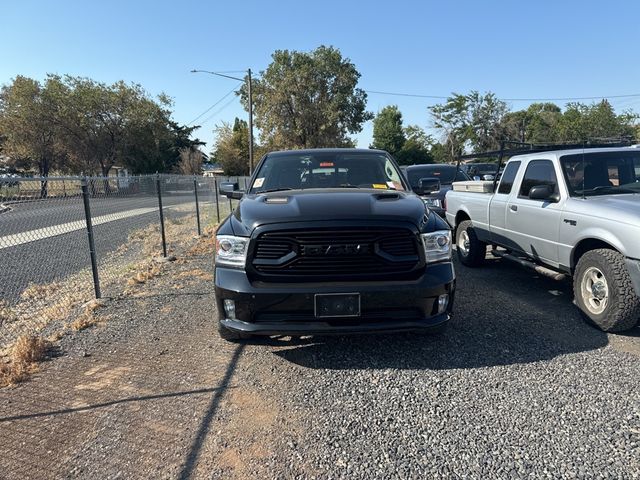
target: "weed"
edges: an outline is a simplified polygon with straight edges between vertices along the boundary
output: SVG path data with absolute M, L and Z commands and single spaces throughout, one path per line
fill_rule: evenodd
M 25 335 L 18 338 L 10 350 L 8 362 L 0 364 L 0 387 L 12 385 L 25 380 L 29 375 L 37 370 L 37 363 L 44 359 L 50 346 L 49 342 L 41 337 Z

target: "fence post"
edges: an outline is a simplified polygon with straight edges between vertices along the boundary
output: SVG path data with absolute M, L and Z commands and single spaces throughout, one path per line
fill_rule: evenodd
M 96 299 L 101 298 L 101 294 L 97 262 L 97 258 L 94 239 L 89 197 L 87 181 L 86 177 L 84 177 L 81 182 L 81 186 L 84 208 L 87 231 L 93 279 L 95 295 Z
M 214 184 L 215 194 L 216 206 L 217 218 L 217 222 L 220 223 L 220 217 L 219 200 L 219 196 L 217 178 L 214 178 Z
M 167 255 L 166 240 L 165 233 L 164 218 L 162 202 L 161 187 L 160 175 L 158 173 L 156 176 L 156 187 L 158 199 L 159 212 L 160 220 L 161 233 L 162 241 L 163 255 L 166 259 Z
M 196 211 L 197 225 L 198 236 L 202 235 L 201 234 L 201 228 L 200 213 L 199 209 L 198 192 L 198 184 L 197 179 L 194 175 L 194 181 L 193 179 L 194 184 L 195 202 Z

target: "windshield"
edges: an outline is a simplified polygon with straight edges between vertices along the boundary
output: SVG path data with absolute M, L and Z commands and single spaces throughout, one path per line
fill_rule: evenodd
M 470 176 L 483 175 L 489 174 L 494 176 L 497 172 L 498 164 L 485 163 L 483 164 L 467 164 L 467 172 Z
M 320 151 L 311 153 L 305 152 L 298 154 L 287 153 L 281 154 L 271 154 L 265 159 L 255 177 L 249 193 L 257 193 L 280 190 L 322 188 L 361 188 L 402 190 L 406 189 L 398 169 L 394 162 L 384 153 L 366 152 L 324 152 Z
M 563 173 L 567 182 L 570 196 L 588 196 L 610 194 L 640 193 L 640 152 L 618 151 L 611 152 L 597 152 L 562 156 L 560 160 Z
M 457 168 L 453 166 L 433 165 L 425 166 L 408 168 L 406 172 L 410 184 L 413 188 L 417 187 L 420 179 L 429 177 L 438 178 L 441 184 L 450 184 L 456 181 L 465 181 L 470 179 L 465 173 L 460 170 L 456 172 Z

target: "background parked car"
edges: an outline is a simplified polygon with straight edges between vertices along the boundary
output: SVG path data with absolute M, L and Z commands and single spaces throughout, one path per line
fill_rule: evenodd
M 445 195 L 451 190 L 453 181 L 466 181 L 472 179 L 464 172 L 453 165 L 429 164 L 431 165 L 415 165 L 404 167 L 403 170 L 410 184 L 413 191 L 420 196 L 433 211 L 442 217 L 445 217 Z M 423 182 L 421 186 L 420 181 L 425 179 L 438 180 L 438 185 L 433 182 Z

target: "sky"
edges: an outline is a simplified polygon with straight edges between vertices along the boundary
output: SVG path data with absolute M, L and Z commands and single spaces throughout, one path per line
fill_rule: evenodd
M 242 77 L 248 67 L 258 74 L 267 67 L 275 49 L 310 51 L 323 44 L 337 47 L 362 73 L 358 87 L 373 91 L 439 96 L 472 91 L 491 92 L 504 99 L 599 97 L 640 94 L 640 64 L 637 60 L 637 38 L 640 2 L 611 0 L 607 2 L 561 0 L 497 1 L 373 1 L 326 0 L 318 1 L 164 1 L 160 0 L 120 1 L 4 1 L 0 11 L 0 84 L 7 84 L 19 74 L 42 80 L 49 73 L 83 76 L 107 83 L 123 80 L 141 84 L 152 96 L 164 92 L 174 99 L 174 119 L 181 123 L 202 125 L 196 135 L 212 147 L 214 125 L 248 117 L 234 94 L 223 97 L 239 85 L 237 81 L 205 74 L 189 73 L 193 69 L 216 71 Z M 375 113 L 387 105 L 398 105 L 407 124 L 416 124 L 434 133 L 427 107 L 444 100 L 368 93 L 368 110 Z M 610 99 L 616 110 L 632 109 L 640 113 L 640 96 Z M 355 137 L 360 147 L 369 147 L 373 125 L 369 121 Z M 531 100 L 508 100 L 513 109 L 525 108 Z

